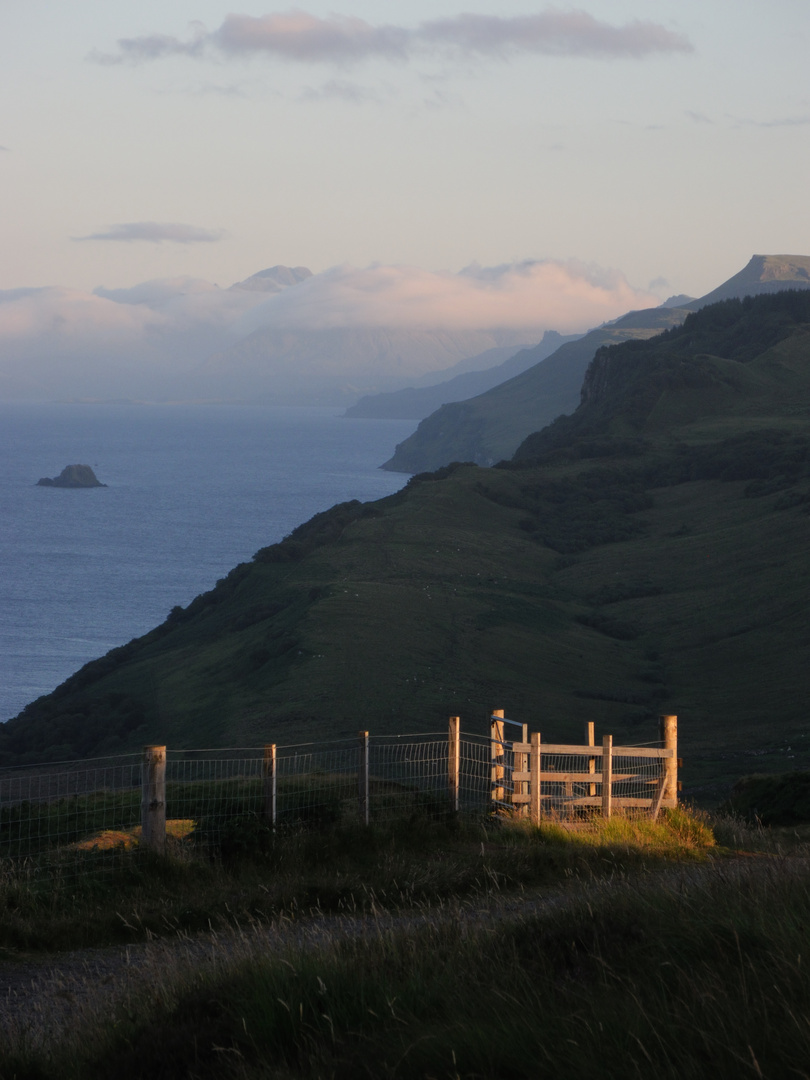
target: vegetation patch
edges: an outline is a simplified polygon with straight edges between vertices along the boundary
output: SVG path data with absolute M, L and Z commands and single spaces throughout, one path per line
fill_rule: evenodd
M 774 775 L 759 775 L 743 777 L 734 785 L 730 797 L 721 808 L 723 812 L 738 815 L 748 821 L 760 823 L 764 826 L 785 826 L 810 822 L 810 771 L 798 771 Z

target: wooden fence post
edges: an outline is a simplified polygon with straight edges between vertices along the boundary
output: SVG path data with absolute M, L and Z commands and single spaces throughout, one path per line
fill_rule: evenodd
M 595 726 L 594 722 L 586 722 L 586 738 L 588 746 L 595 746 Z M 590 757 L 588 761 L 588 770 L 589 774 L 595 774 L 596 770 L 596 761 L 595 757 Z M 596 796 L 596 784 L 591 782 L 588 786 L 588 795 L 592 798 Z
M 504 725 L 503 721 L 504 711 L 501 709 L 492 711 L 490 724 L 491 740 L 491 802 L 501 804 L 504 800 Z
M 529 768 L 529 755 L 523 752 L 514 755 L 514 771 L 519 772 L 527 772 Z M 513 785 L 513 789 L 516 794 L 524 795 L 529 795 L 529 783 L 526 781 L 520 781 Z M 521 737 L 523 744 L 528 744 L 529 740 L 528 725 L 523 723 Z M 529 811 L 529 805 L 521 803 L 517 812 L 522 816 L 526 816 Z
M 369 794 L 369 731 L 361 731 L 358 733 L 360 742 L 359 750 L 360 756 L 360 762 L 358 775 L 359 797 L 359 809 L 361 824 L 369 825 L 370 817 Z
M 533 732 L 531 736 L 530 778 L 530 796 L 531 800 L 530 809 L 532 823 L 536 825 L 540 824 L 542 810 L 541 789 L 541 736 L 539 732 Z
M 165 851 L 166 817 L 166 792 L 165 787 L 166 765 L 166 746 L 145 746 L 142 769 L 141 842 L 143 846 L 160 854 Z
M 448 781 L 450 808 L 451 812 L 457 813 L 459 809 L 460 767 L 460 717 L 454 716 L 449 718 L 448 745 Z
M 612 745 L 613 739 L 612 735 L 604 735 L 603 740 L 602 769 L 602 814 L 605 819 L 610 819 L 612 812 L 612 774 L 613 770 L 612 753 Z
M 678 794 L 678 769 L 677 746 L 677 715 L 661 715 L 659 719 L 659 728 L 660 738 L 664 745 L 664 748 L 672 751 L 672 756 L 663 760 L 664 773 L 666 778 L 663 793 L 663 800 L 674 800 L 677 804 Z
M 277 818 L 277 767 L 276 744 L 265 744 L 262 770 L 263 782 L 264 810 L 265 820 L 275 829 Z

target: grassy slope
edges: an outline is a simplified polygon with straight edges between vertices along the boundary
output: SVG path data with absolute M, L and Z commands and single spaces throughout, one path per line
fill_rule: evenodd
M 422 421 L 414 434 L 397 446 L 395 454 L 382 467 L 393 471 L 416 472 L 437 469 L 452 461 L 470 461 L 487 465 L 511 456 L 524 438 L 564 413 L 571 413 L 578 406 L 583 375 L 598 348 L 632 338 L 645 339 L 683 321 L 685 313 L 679 309 L 656 308 L 648 311 L 632 312 L 612 324 L 594 330 L 578 340 L 562 346 L 548 358 L 483 394 L 468 400 L 445 405 Z
M 745 362 L 688 351 L 689 323 L 681 336 L 646 346 L 621 346 L 605 354 L 611 376 L 602 399 L 546 430 L 535 451 L 546 457 L 508 469 L 459 468 L 414 481 L 403 493 L 364 507 L 350 504 L 315 518 L 147 636 L 87 667 L 0 732 L 3 759 L 83 756 L 161 742 L 177 747 L 287 743 L 370 730 L 379 733 L 443 729 L 448 714 L 460 714 L 464 728 L 484 733 L 488 710 L 498 706 L 557 741 L 578 738 L 587 719 L 623 741 L 653 738 L 657 712 L 678 712 L 685 782 L 709 798 L 742 772 L 810 764 L 804 703 L 810 689 L 806 655 L 810 585 L 806 556 L 810 487 L 807 418 L 810 407 L 810 323 L 782 318 L 776 318 L 777 342 Z M 729 352 L 735 324 L 705 332 Z M 742 335 L 743 347 L 760 333 L 754 325 Z M 763 325 L 762 341 L 773 341 L 773 324 Z

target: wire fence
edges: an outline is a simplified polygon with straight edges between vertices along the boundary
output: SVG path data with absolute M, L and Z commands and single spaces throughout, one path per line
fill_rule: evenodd
M 284 828 L 349 822 L 386 823 L 419 815 L 514 813 L 572 817 L 606 811 L 606 791 L 614 804 L 647 810 L 662 803 L 665 749 L 615 747 L 610 753 L 601 746 L 567 747 L 508 741 L 496 725 L 487 737 L 460 733 L 458 718 L 451 718 L 449 732 L 393 736 L 368 736 L 317 744 L 175 751 L 153 746 L 141 754 L 0 769 L 0 880 L 20 874 L 45 883 L 114 871 L 147 849 L 222 853 L 246 851 Z

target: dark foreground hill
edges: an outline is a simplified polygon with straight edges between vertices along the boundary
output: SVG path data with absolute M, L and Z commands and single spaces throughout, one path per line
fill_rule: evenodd
M 602 350 L 589 371 L 581 408 L 523 445 L 516 460 L 490 470 L 463 464 L 413 479 L 401 493 L 371 504 L 347 503 L 315 517 L 278 545 L 265 549 L 150 633 L 90 664 L 0 730 L 2 763 L 133 750 L 153 740 L 176 747 L 288 743 L 348 735 L 364 727 L 381 734 L 443 729 L 448 714 L 459 714 L 466 729 L 485 732 L 487 713 L 496 706 L 560 742 L 579 737 L 586 719 L 625 742 L 654 738 L 657 713 L 678 713 L 687 788 L 711 790 L 744 772 L 809 765 L 807 723 L 810 578 L 807 556 L 810 520 L 810 293 L 783 293 L 706 308 L 661 337 Z
M 382 467 L 393 471 L 416 472 L 439 468 L 453 460 L 469 460 L 488 465 L 513 454 L 522 440 L 562 414 L 571 414 L 579 403 L 579 391 L 585 370 L 599 348 L 628 339 L 645 339 L 682 322 L 687 313 L 722 300 L 810 287 L 810 256 L 754 255 L 744 269 L 704 297 L 675 306 L 681 298 L 674 298 L 661 307 L 629 314 L 611 324 L 593 330 L 578 341 L 565 346 L 516 377 L 470 399 L 447 404 L 421 421 L 417 431 L 397 447 L 394 456 Z

